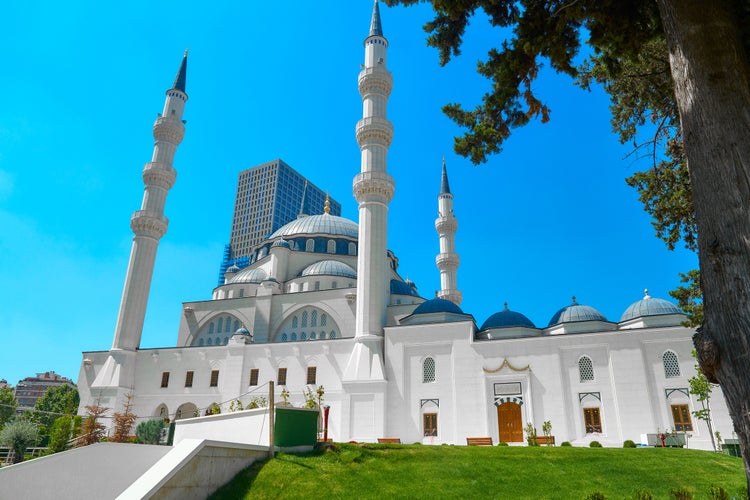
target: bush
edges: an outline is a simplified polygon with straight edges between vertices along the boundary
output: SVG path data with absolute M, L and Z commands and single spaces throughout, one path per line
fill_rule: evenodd
M 602 493 L 600 492 L 594 492 L 584 497 L 584 500 L 606 500 L 607 497 Z
M 159 437 L 162 429 L 169 425 L 162 419 L 155 419 L 142 422 L 136 427 L 136 435 L 138 443 L 147 444 L 159 444 Z
M 708 490 L 709 498 L 712 500 L 729 500 L 729 496 L 727 492 L 723 487 L 716 485 L 711 485 Z
M 563 447 L 572 447 L 572 444 L 570 442 L 566 441 L 563 441 L 560 446 Z
M 623 448 L 635 448 L 637 447 L 633 440 L 625 440 L 623 444 Z
M 66 415 L 58 418 L 53 422 L 49 435 L 49 441 L 48 445 L 50 454 L 57 453 L 65 450 L 71 435 L 73 423 L 73 417 Z
M 638 489 L 634 494 L 633 498 L 635 499 L 633 500 L 653 500 L 653 495 L 652 497 L 651 493 L 646 490 Z
M 14 464 L 23 461 L 25 452 L 28 447 L 32 446 L 36 443 L 38 435 L 37 428 L 34 424 L 28 421 L 19 419 L 13 421 L 5 426 L 0 433 L 0 445 L 10 447 L 14 452 Z
M 589 445 L 590 448 L 602 448 L 602 444 L 597 441 L 591 441 Z
M 686 487 L 675 487 L 670 490 L 670 494 L 674 500 L 693 500 L 693 494 L 692 490 Z
M 499 441 L 498 446 L 508 446 L 510 445 L 506 442 L 500 442 Z

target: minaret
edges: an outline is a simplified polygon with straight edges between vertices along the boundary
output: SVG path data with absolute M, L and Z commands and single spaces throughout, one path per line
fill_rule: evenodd
M 188 97 L 185 91 L 188 50 L 186 50 L 173 85 L 166 93 L 166 99 L 164 109 L 155 122 L 153 128 L 153 134 L 155 141 L 152 160 L 145 165 L 142 176 L 145 186 L 141 209 L 134 212 L 131 218 L 131 225 L 134 235 L 129 263 L 115 331 L 112 349 L 118 349 L 132 351 L 139 347 L 159 239 L 167 232 L 168 220 L 164 215 L 164 208 L 168 192 L 175 182 L 176 172 L 172 165 L 175 152 L 183 138 L 185 129 L 182 118 L 184 107 Z
M 457 271 L 460 261 L 459 255 L 455 251 L 455 234 L 457 230 L 458 223 L 453 211 L 453 196 L 450 191 L 445 161 L 443 157 L 442 168 L 442 177 L 440 194 L 438 196 L 438 217 L 435 221 L 435 227 L 439 235 L 440 251 L 436 258 L 436 263 L 440 273 L 441 289 L 437 294 L 438 298 L 448 300 L 460 306 L 462 300 L 462 294 L 457 288 Z
M 387 154 L 393 135 L 393 126 L 386 116 L 386 106 L 392 86 L 392 77 L 386 66 L 388 41 L 383 35 L 378 2 L 375 0 L 369 35 L 364 41 L 365 61 L 357 81 L 363 104 L 363 118 L 356 124 L 356 136 L 361 152 L 361 172 L 353 179 L 353 193 L 359 205 L 359 220 L 355 346 L 344 375 L 345 380 L 383 380 L 383 330 L 386 318 L 387 295 L 389 291 L 389 271 L 387 255 L 387 223 L 388 205 L 394 194 L 395 186 L 393 178 L 386 171 Z

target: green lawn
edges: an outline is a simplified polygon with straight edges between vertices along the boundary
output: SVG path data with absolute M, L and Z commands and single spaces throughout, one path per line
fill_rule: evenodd
M 710 486 L 721 486 L 731 497 L 746 498 L 746 485 L 742 459 L 696 450 L 651 448 L 623 449 L 555 447 L 491 447 L 337 444 L 337 451 L 315 452 L 304 455 L 278 454 L 276 458 L 253 464 L 210 498 L 218 499 L 259 498 L 374 498 L 378 497 L 417 498 L 486 498 L 581 499 L 594 492 L 600 492 L 610 499 L 631 499 L 639 489 L 649 492 L 656 499 L 671 498 L 670 489 L 677 487 L 689 488 L 697 498 L 710 498 Z

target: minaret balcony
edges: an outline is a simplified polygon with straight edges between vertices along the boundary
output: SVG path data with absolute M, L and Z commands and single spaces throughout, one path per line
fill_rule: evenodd
M 144 167 L 142 176 L 144 184 L 160 187 L 168 190 L 174 185 L 176 178 L 177 172 L 172 166 L 161 162 L 148 162 Z
M 393 197 L 395 190 L 395 183 L 393 177 L 384 172 L 363 172 L 354 177 L 353 184 L 353 193 L 356 200 L 360 203 L 367 201 L 373 201 L 373 198 L 380 198 L 383 203 L 389 203 Z
M 436 231 L 440 234 L 449 234 L 457 232 L 458 223 L 456 218 L 452 216 L 447 217 L 440 217 L 435 220 L 435 225 Z
M 369 93 L 375 93 L 383 95 L 387 97 L 391 93 L 393 81 L 391 73 L 381 65 L 365 68 L 359 73 L 358 82 L 359 93 L 363 96 Z
M 136 210 L 131 217 L 131 228 L 136 236 L 144 236 L 153 238 L 158 240 L 166 233 L 169 220 L 160 213 L 148 210 Z
M 179 120 L 175 118 L 161 116 L 154 122 L 153 129 L 153 135 L 156 140 L 169 142 L 175 145 L 179 145 L 182 141 L 184 136 L 185 128 L 184 124 Z
M 441 253 L 436 256 L 436 264 L 438 268 L 442 271 L 455 271 L 458 267 L 460 263 L 460 258 L 458 254 L 454 253 Z
M 357 124 L 356 129 L 356 138 L 360 147 L 370 144 L 379 144 L 389 148 L 393 137 L 393 126 L 389 120 L 375 116 L 362 118 Z
M 458 290 L 452 289 L 447 290 L 441 290 L 437 292 L 437 297 L 441 299 L 448 300 L 455 304 L 460 306 L 462 299 L 462 292 Z

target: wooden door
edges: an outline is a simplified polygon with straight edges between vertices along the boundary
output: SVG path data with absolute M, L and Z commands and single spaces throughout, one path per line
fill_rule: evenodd
M 521 407 L 518 403 L 506 402 L 497 407 L 499 438 L 500 442 L 523 442 L 523 433 Z

